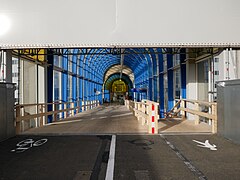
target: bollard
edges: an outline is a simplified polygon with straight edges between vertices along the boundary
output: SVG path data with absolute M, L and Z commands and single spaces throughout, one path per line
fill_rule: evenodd
M 157 109 L 155 106 L 155 104 L 150 104 L 149 111 L 150 112 L 149 115 L 149 122 L 148 127 L 149 125 L 148 132 L 148 133 L 153 134 L 158 134 L 158 129 L 157 124 L 158 122 L 156 121 L 158 121 L 156 117 L 157 117 L 157 115 L 155 111 L 155 109 Z

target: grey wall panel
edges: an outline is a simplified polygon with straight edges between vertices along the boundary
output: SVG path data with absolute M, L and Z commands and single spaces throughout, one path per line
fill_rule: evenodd
M 225 116 L 225 122 L 224 126 L 225 130 L 225 136 L 229 137 L 229 138 L 237 141 L 240 143 L 240 101 L 240 85 L 233 85 L 229 86 L 226 86 L 225 91 L 225 107 L 224 114 L 225 112 L 224 118 Z
M 218 124 L 217 128 L 217 132 L 222 135 L 224 135 L 224 118 L 225 120 L 224 115 L 224 95 L 223 97 L 224 92 L 224 88 L 222 86 L 218 86 L 217 89 L 217 115 L 218 119 L 217 122 L 218 120 L 217 126 Z
M 7 113 L 6 106 L 7 108 L 6 95 L 6 89 L 1 87 L 1 84 L 0 87 L 0 141 L 6 138 L 7 134 L 7 123 L 6 118 L 7 114 L 5 113 Z
M 23 47 L 73 47 L 78 46 L 87 47 L 92 46 L 96 47 L 103 46 L 172 46 L 180 45 L 193 46 L 209 45 L 216 46 L 240 46 L 240 13 L 239 9 L 240 5 L 240 0 L 201 0 L 201 3 L 197 0 L 98 0 L 43 0 L 39 1 L 35 0 L 1 0 L 0 13 L 0 48 Z M 5 32 L 1 32 L 6 28 Z
M 0 141 L 14 136 L 15 135 L 14 116 L 14 91 L 15 89 L 14 84 L 8 83 L 0 83 Z
M 219 124 L 218 122 L 219 133 L 232 140 L 236 142 L 240 143 L 240 80 L 232 80 L 230 81 L 226 81 L 218 83 L 217 93 L 218 101 L 218 116 Z
M 15 135 L 15 130 L 16 132 L 15 128 L 14 119 L 14 89 L 15 91 L 14 87 L 10 86 L 11 87 L 6 89 L 7 105 L 6 113 L 7 123 L 7 137 L 11 137 Z

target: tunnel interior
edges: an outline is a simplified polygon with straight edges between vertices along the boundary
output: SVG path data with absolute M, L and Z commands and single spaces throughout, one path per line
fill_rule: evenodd
M 216 56 L 224 50 L 221 48 L 185 48 L 179 47 L 171 48 L 149 47 L 130 47 L 120 48 L 116 47 L 82 48 L 71 48 L 25 49 L 16 49 L 6 51 L 6 56 L 12 58 L 13 70 L 13 82 L 16 83 L 17 89 L 15 92 L 15 99 L 17 104 L 50 103 L 58 101 L 63 102 L 73 102 L 75 106 L 81 106 L 93 101 L 99 101 L 101 105 L 105 102 L 118 102 L 123 99 L 131 99 L 135 101 L 139 101 L 146 99 L 159 103 L 159 112 L 161 117 L 174 106 L 175 99 L 186 98 L 187 82 L 194 81 L 194 76 L 189 75 L 187 80 L 187 73 L 192 73 L 187 70 L 186 64 L 188 64 L 191 70 L 196 67 L 196 62 L 199 61 L 197 65 L 199 71 L 204 70 L 204 79 L 209 71 L 209 64 L 214 60 L 212 57 Z M 207 83 L 200 83 L 200 88 L 204 90 L 200 96 L 204 98 L 207 97 Z M 63 113 L 59 113 L 59 118 L 63 117 Z M 26 110 L 31 114 L 34 110 Z M 3 75 L 2 79 L 7 79 Z M 205 58 L 203 64 L 202 58 Z M 86 109 L 79 109 L 82 111 Z

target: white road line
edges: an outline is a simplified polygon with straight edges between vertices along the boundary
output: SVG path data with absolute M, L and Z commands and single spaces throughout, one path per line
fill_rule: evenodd
M 116 135 L 112 135 L 112 138 L 110 148 L 110 152 L 108 162 L 106 175 L 105 180 L 113 180 L 114 170 L 115 153 L 116 141 Z

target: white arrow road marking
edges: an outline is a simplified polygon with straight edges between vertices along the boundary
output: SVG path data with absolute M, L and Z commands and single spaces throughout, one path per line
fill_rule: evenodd
M 211 150 L 217 151 L 215 150 L 217 150 L 216 146 L 217 147 L 214 143 L 212 146 L 209 142 L 209 140 L 206 140 L 205 143 L 195 140 L 192 140 L 197 143 L 199 144 L 197 146 L 201 147 L 208 148 Z

